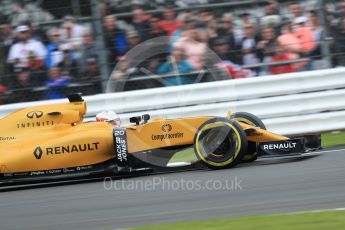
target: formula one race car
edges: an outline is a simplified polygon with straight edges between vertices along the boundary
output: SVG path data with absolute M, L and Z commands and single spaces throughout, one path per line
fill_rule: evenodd
M 130 122 L 134 124 L 126 127 L 113 127 L 106 122 L 84 122 L 83 117 L 86 112 L 86 103 L 78 93 L 68 97 L 69 103 L 38 106 L 19 110 L 5 117 L 0 120 L 0 181 L 12 181 L 21 180 L 27 177 L 34 178 L 56 176 L 102 173 L 106 172 L 115 174 L 119 172 L 128 172 L 165 167 L 175 153 L 193 146 L 196 157 L 202 165 L 212 169 L 219 169 L 230 168 L 243 161 L 252 161 L 261 156 L 283 156 L 299 154 L 320 148 L 320 139 L 319 135 L 295 138 L 291 138 L 273 133 L 266 130 L 265 126 L 259 118 L 249 113 L 238 113 L 230 114 L 226 117 L 214 117 L 210 116 L 173 119 L 156 119 L 149 123 L 149 114 L 138 117 L 131 117 Z

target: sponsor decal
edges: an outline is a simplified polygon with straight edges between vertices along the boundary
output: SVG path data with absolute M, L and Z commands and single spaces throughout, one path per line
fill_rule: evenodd
M 30 172 L 30 176 L 38 176 L 45 175 L 45 172 L 43 171 L 36 171 L 34 172 Z
M 95 143 L 79 144 L 75 145 L 59 146 L 53 147 L 49 147 L 42 149 L 40 146 L 36 147 L 33 153 L 36 159 L 39 160 L 41 159 L 43 155 L 45 155 L 49 156 L 63 154 L 70 153 L 81 152 L 97 150 L 99 147 L 100 142 L 93 142 Z
M 128 151 L 126 133 L 125 128 L 116 128 L 115 127 L 114 132 L 115 150 L 117 158 L 117 162 L 118 166 L 124 167 L 122 166 L 127 166 L 128 156 Z
M 42 147 L 36 147 L 33 153 L 35 154 L 33 155 L 37 158 L 35 159 L 41 159 L 43 152 L 41 148 Z
M 27 116 L 26 114 L 27 118 L 31 119 L 38 118 L 39 118 L 43 116 L 43 112 L 41 111 L 32 111 L 28 113 L 27 112 Z
M 287 149 L 291 149 L 295 148 L 297 143 L 287 142 L 286 143 L 268 144 L 264 144 L 263 146 L 263 150 L 274 150 L 279 149 L 277 150 Z
M 168 139 L 172 139 L 183 138 L 184 133 L 178 132 L 177 133 L 167 134 L 169 133 L 163 134 L 157 134 L 159 135 L 152 134 L 151 139 L 152 137 L 152 140 L 156 141 L 160 140 L 161 141 Z
M 170 132 L 172 129 L 172 125 L 168 124 L 164 124 L 161 128 L 163 132 Z
M 0 141 L 13 141 L 17 138 L 14 137 L 0 137 Z
M 162 141 L 168 139 L 184 138 L 183 137 L 184 133 L 179 132 L 173 133 L 168 133 L 171 132 L 173 128 L 171 124 L 163 124 L 161 128 L 163 132 L 166 132 L 163 134 L 153 134 L 151 135 L 151 139 L 155 141 Z
M 76 167 L 77 172 L 78 171 L 82 171 L 91 169 L 93 167 L 90 165 L 86 166 L 80 166 Z
M 72 173 L 76 171 L 74 168 L 65 168 L 61 171 L 63 171 L 63 173 Z
M 26 128 L 41 127 L 52 126 L 54 125 L 54 121 L 44 121 L 40 122 L 39 121 L 35 122 L 27 122 L 19 123 L 17 124 L 17 128 Z
M 20 172 L 18 173 L 13 173 L 5 175 L 5 176 L 9 177 L 13 176 L 17 177 L 15 176 L 21 177 L 25 176 L 29 176 L 31 174 L 28 172 Z
M 79 171 L 81 172 L 89 170 L 93 168 L 93 166 L 92 165 L 89 165 L 85 166 L 73 167 L 69 168 L 55 169 L 44 170 L 27 172 L 11 173 L 4 173 L 3 176 L 6 177 L 16 177 L 35 176 L 39 176 L 56 175 L 65 174 L 76 173 Z M 1 170 L 0 172 L 1 174 Z
M 297 139 L 292 139 L 280 141 L 264 142 L 258 144 L 258 147 L 257 151 L 260 156 L 260 154 L 267 155 L 277 155 L 283 154 L 281 155 L 287 154 L 298 153 L 302 153 L 304 150 L 302 139 L 296 138 Z

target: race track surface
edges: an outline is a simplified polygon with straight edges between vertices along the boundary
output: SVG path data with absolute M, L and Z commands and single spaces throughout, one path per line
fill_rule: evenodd
M 264 160 L 251 164 L 242 165 L 233 169 L 217 171 L 199 170 L 133 178 L 104 183 L 100 181 L 79 184 L 25 189 L 16 191 L 9 191 L 0 193 L 0 229 L 33 229 L 37 230 L 50 229 L 118 229 L 149 224 L 171 222 L 183 220 L 258 214 L 271 214 L 276 213 L 345 207 L 345 150 L 335 150 L 297 160 L 290 159 L 282 161 Z

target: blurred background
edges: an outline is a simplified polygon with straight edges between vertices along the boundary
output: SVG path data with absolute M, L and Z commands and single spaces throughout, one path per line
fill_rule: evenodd
M 129 1 L 113 0 L 20 0 L 16 1 L 0 0 L 0 104 L 61 98 L 70 93 L 81 92 L 85 95 L 93 95 L 98 93 L 123 91 L 188 84 L 219 80 L 260 77 L 279 74 L 331 68 L 345 65 L 345 1 L 325 0 L 290 1 L 249 0 L 241 1 L 209 0 L 180 0 L 176 1 L 152 0 L 133 0 Z M 126 53 L 138 44 L 159 37 L 165 37 L 168 44 L 166 51 L 133 66 Z M 200 80 L 200 71 L 210 72 L 210 63 L 206 62 L 209 49 L 219 56 L 219 63 L 212 63 L 211 68 L 221 71 L 220 77 L 214 78 L 204 74 Z M 126 82 L 125 87 L 115 87 L 120 82 Z

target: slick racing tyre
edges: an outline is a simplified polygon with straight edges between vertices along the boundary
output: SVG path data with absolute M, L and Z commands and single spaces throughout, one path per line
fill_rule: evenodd
M 250 113 L 244 112 L 238 112 L 231 115 L 231 119 L 233 119 L 239 122 L 242 122 L 246 124 L 261 128 L 262 129 L 266 130 L 266 128 L 263 122 L 256 116 Z M 256 160 L 257 159 L 257 155 L 256 148 L 257 150 L 256 144 L 255 142 L 249 141 L 248 142 L 248 150 L 244 157 L 243 156 L 242 162 L 245 163 L 252 162 Z
M 198 129 L 195 135 L 194 140 L 194 149 L 196 156 L 200 161 L 204 165 L 209 168 L 214 169 L 220 169 L 229 168 L 234 166 L 241 161 L 244 155 L 247 151 L 247 138 L 245 133 L 240 126 L 236 121 L 225 118 L 212 118 L 201 125 Z

